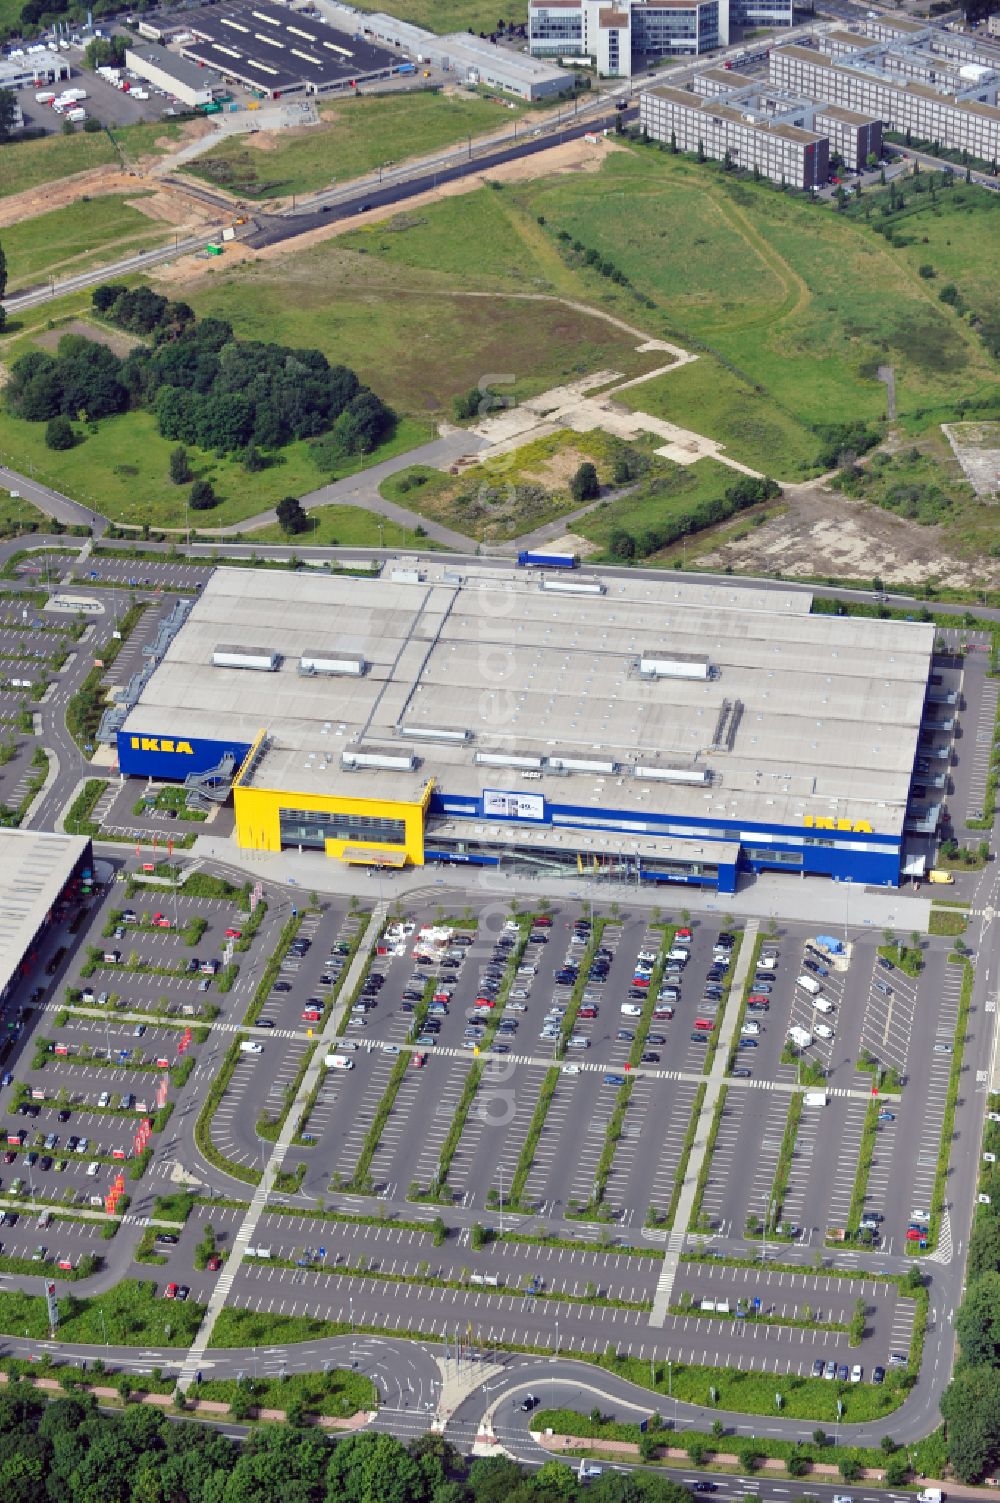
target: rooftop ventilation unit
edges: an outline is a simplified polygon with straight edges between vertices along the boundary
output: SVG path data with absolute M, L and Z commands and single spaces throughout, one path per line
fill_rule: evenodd
M 349 654 L 343 655 L 333 655 L 320 652 L 302 653 L 299 665 L 299 673 L 306 675 L 328 675 L 360 677 L 366 673 L 367 663 L 363 656 Z
M 471 732 L 467 729 L 411 725 L 398 727 L 398 734 L 409 739 L 423 741 L 432 741 L 464 744 L 469 742 L 472 738 Z
M 544 575 L 541 584 L 541 590 L 549 592 L 558 593 L 598 595 L 606 595 L 606 587 L 604 583 L 595 579 L 567 578 L 556 576 Z
M 418 760 L 415 755 L 362 749 L 346 750 L 341 753 L 341 766 L 345 771 L 358 770 L 365 768 L 398 771 L 414 771 L 418 765 Z
M 474 754 L 474 762 L 478 765 L 493 767 L 508 767 L 541 770 L 543 765 L 543 759 L 539 756 L 518 755 L 511 753 L 500 753 L 478 752 Z
M 636 764 L 633 771 L 635 777 L 642 779 L 701 785 L 708 785 L 712 779 L 712 771 L 707 768 L 681 768 Z
M 221 644 L 213 650 L 212 661 L 214 666 L 269 672 L 277 671 L 281 661 L 280 654 L 268 649 Z
M 558 771 L 606 774 L 611 776 L 617 769 L 617 764 L 612 761 L 604 761 L 580 759 L 557 756 L 550 756 L 547 760 L 547 767 Z
M 639 660 L 639 673 L 645 676 L 655 678 L 675 678 L 697 680 L 707 680 L 712 675 L 708 659 L 683 655 L 655 656 L 644 654 Z

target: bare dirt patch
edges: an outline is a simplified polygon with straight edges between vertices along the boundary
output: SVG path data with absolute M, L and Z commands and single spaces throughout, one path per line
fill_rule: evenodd
M 134 347 L 142 342 L 139 338 L 126 333 L 103 329 L 84 320 L 73 319 L 55 329 L 45 331 L 35 336 L 32 343 L 42 348 L 54 350 L 63 336 L 67 334 L 81 335 L 95 343 L 105 346 L 121 357 L 127 356 Z
M 780 515 L 699 555 L 699 566 L 709 569 L 732 568 L 735 572 L 772 573 L 789 577 L 827 577 L 868 580 L 878 576 L 888 584 L 909 585 L 945 580 L 954 586 L 971 586 L 1000 577 L 1000 567 L 985 561 L 978 567 L 949 553 L 940 527 L 915 524 L 867 503 L 853 500 L 822 486 L 795 486 L 785 488 L 786 510 Z
M 87 198 L 122 195 L 130 205 L 152 219 L 178 227 L 192 227 L 220 221 L 224 216 L 205 202 L 152 179 L 137 177 L 107 166 L 98 168 L 0 199 L 0 228 L 61 209 Z

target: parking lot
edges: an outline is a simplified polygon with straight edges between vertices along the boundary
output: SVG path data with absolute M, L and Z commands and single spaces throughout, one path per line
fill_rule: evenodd
M 37 1026 L 20 1034 L 0 1101 L 19 1140 L 0 1179 L 24 1181 L 16 1199 L 63 1200 L 95 1212 L 119 1167 L 133 1157 L 136 1124 L 156 1117 L 162 1081 L 173 1111 L 148 1145 L 153 1149 L 118 1237 L 135 1248 L 146 1219 L 183 1173 L 214 1194 L 246 1201 L 250 1187 L 200 1158 L 193 1124 L 237 1032 L 260 1041 L 260 1053 L 240 1055 L 210 1122 L 213 1148 L 237 1171 L 262 1170 L 309 1047 L 329 1024 L 351 1069 L 325 1069 L 283 1162 L 287 1173 L 306 1166 L 283 1215 L 271 1209 L 255 1231 L 255 1253 L 236 1272 L 229 1298 L 258 1312 L 321 1315 L 362 1325 L 439 1334 L 472 1323 L 484 1342 L 559 1344 L 566 1350 L 603 1350 L 609 1339 L 652 1355 L 812 1374 L 818 1361 L 870 1368 L 907 1349 L 914 1307 L 882 1280 L 858 1286 L 804 1265 L 794 1274 L 769 1265 L 823 1247 L 848 1218 L 872 1077 L 856 1068 L 864 1049 L 906 1081 L 878 1133 L 864 1207 L 882 1216 L 876 1252 L 846 1246 L 834 1256 L 850 1267 L 901 1253 L 910 1212 L 929 1203 L 951 1056 L 933 1050 L 954 1032 L 961 975 L 942 941 L 925 941 L 919 978 L 880 963 L 881 934 L 849 934 L 843 955 L 831 954 L 806 925 L 781 925 L 759 940 L 741 995 L 728 998 L 740 933 L 716 922 L 625 912 L 592 917 L 589 907 L 561 902 L 531 921 L 493 907 L 452 919 L 421 905 L 395 919 L 357 973 L 350 966 L 370 913 L 339 902 L 297 912 L 295 935 L 263 997 L 257 987 L 297 899 L 276 891 L 228 992 L 206 971 L 247 917 L 235 902 L 178 891 L 134 894 L 115 884 L 94 898 L 46 989 Z M 727 1095 L 700 1205 L 707 1250 L 765 1256 L 761 1269 L 733 1268 L 712 1260 L 682 1264 L 663 1325 L 649 1325 L 667 1216 L 706 1077 L 706 1061 L 728 1006 L 742 1019 L 724 1063 Z M 195 1246 L 210 1223 L 223 1259 L 245 1212 L 205 1204 L 158 1254 L 166 1278 L 207 1299 L 218 1271 L 193 1267 Z M 824 1065 L 826 1106 L 802 1109 L 775 1219 L 776 1175 L 800 1070 Z M 472 1251 L 472 1221 L 510 1233 L 542 1225 L 570 1246 L 507 1242 Z M 64 1223 L 45 1247 L 106 1254 L 98 1224 Z M 385 1225 L 327 1222 L 292 1213 L 319 1198 L 350 1213 L 385 1208 Z M 30 1257 L 36 1244 L 35 1212 L 4 1231 L 4 1251 Z M 869 1307 L 862 1346 L 848 1349 L 846 1331 L 860 1291 Z M 808 1027 L 813 1037 L 797 1062 L 783 1058 L 790 1028 Z M 440 1247 L 419 1227 L 440 1214 L 453 1229 Z M 602 1247 L 603 1240 L 646 1248 L 648 1257 Z

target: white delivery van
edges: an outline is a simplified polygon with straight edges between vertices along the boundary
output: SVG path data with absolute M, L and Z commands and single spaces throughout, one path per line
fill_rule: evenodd
M 832 1013 L 833 1009 L 833 1004 L 827 999 L 822 997 L 818 997 L 813 1000 L 813 1004 L 814 1009 L 826 1014 Z
M 797 977 L 796 985 L 804 990 L 813 996 L 819 995 L 821 989 L 820 985 L 815 979 L 810 976 L 804 974 Z
M 803 1097 L 803 1105 L 809 1107 L 823 1107 L 827 1104 L 828 1098 L 825 1091 L 806 1091 Z
M 330 1069 L 348 1070 L 354 1068 L 354 1061 L 343 1055 L 333 1053 L 325 1055 L 325 1066 Z
M 793 1025 L 788 1031 L 787 1038 L 798 1047 L 803 1049 L 809 1047 L 813 1042 L 813 1035 L 803 1028 Z
M 945 1495 L 941 1489 L 929 1488 L 923 1490 L 917 1495 L 918 1503 L 943 1503 Z
M 253 1041 L 246 1040 L 241 1042 L 239 1047 L 241 1052 L 246 1054 L 259 1055 L 263 1053 L 263 1047 L 260 1043 Z

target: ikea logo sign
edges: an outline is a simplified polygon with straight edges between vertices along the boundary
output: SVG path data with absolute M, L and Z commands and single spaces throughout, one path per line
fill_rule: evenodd
M 130 736 L 130 745 L 132 749 L 147 752 L 179 754 L 193 756 L 194 752 L 190 742 L 183 740 L 176 740 L 160 737 L 146 737 Z
M 816 816 L 805 816 L 803 820 L 805 827 L 809 828 L 842 832 L 861 833 L 869 834 L 873 833 L 871 823 L 865 820 L 853 821 L 842 818 L 836 819 L 832 817 Z

